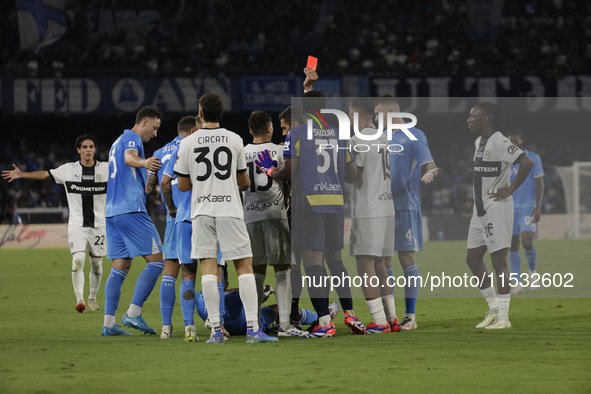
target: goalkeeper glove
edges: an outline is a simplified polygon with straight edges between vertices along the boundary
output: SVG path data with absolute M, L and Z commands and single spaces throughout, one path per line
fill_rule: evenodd
M 272 177 L 272 173 L 277 167 L 277 161 L 272 160 L 269 150 L 264 150 L 258 154 L 258 158 L 255 163 L 261 170 L 264 173 L 271 177 Z

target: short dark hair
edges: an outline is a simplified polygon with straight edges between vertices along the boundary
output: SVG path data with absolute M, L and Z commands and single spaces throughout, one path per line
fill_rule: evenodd
M 487 116 L 492 117 L 492 125 L 495 130 L 501 130 L 504 126 L 504 119 L 502 111 L 500 107 L 496 104 L 489 102 L 480 102 L 475 105 L 475 107 L 479 108 L 485 112 Z
M 196 117 L 194 116 L 183 116 L 179 121 L 177 125 L 177 131 L 179 135 L 184 134 L 188 134 L 192 128 L 196 127 Z
M 376 106 L 382 104 L 388 105 L 391 106 L 399 106 L 399 102 L 398 101 L 393 95 L 387 94 L 375 99 L 374 106 Z
M 309 108 L 318 112 L 320 112 L 321 109 L 326 108 L 326 96 L 323 92 L 316 90 L 311 90 L 304 93 L 301 99 L 301 105 L 304 109 Z
M 223 102 L 222 98 L 218 95 L 213 93 L 205 93 L 199 100 L 199 105 L 203 113 L 203 122 L 220 122 L 223 115 Z
M 248 120 L 249 128 L 254 136 L 262 136 L 265 132 L 269 124 L 272 120 L 271 116 L 267 113 L 263 111 L 253 111 L 250 115 Z
M 361 96 L 353 99 L 351 103 L 351 107 L 367 115 L 374 115 L 374 103 L 373 99 L 367 96 Z
M 279 114 L 278 118 L 286 123 L 291 125 L 291 114 L 292 108 L 293 107 L 289 106 Z
M 522 139 L 525 145 L 526 140 L 526 136 L 523 130 L 519 128 L 511 130 L 507 133 L 507 137 L 514 136 L 516 136 Z
M 81 148 L 82 144 L 85 140 L 90 140 L 94 143 L 95 149 L 97 146 L 97 142 L 95 138 L 92 134 L 85 134 L 78 137 L 77 138 L 75 144 L 76 148 Z
M 138 124 L 144 119 L 147 118 L 156 118 L 162 120 L 164 115 L 155 108 L 151 106 L 145 106 L 140 109 L 136 115 L 136 118 L 135 123 Z

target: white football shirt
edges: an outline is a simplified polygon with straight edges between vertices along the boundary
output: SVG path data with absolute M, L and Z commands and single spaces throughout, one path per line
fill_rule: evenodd
M 377 140 L 365 141 L 356 136 L 351 137 L 349 148 L 358 168 L 362 173 L 350 187 L 351 218 L 373 218 L 391 216 L 395 215 L 394 204 L 391 191 L 390 168 L 387 136 L 383 132 Z M 377 129 L 365 128 L 360 132 L 365 135 L 376 135 Z
M 478 137 L 475 142 L 474 167 L 474 213 L 480 217 L 485 215 L 486 211 L 498 203 L 488 196 L 497 189 L 510 186 L 511 165 L 515 163 L 524 151 L 511 143 L 501 132 L 497 131 L 486 141 L 481 141 L 481 137 Z M 506 199 L 512 199 L 511 196 Z
M 191 218 L 194 219 L 200 215 L 215 217 L 231 217 L 243 219 L 243 209 L 237 182 L 237 172 L 245 172 L 247 168 L 243 143 L 240 136 L 224 128 L 217 128 L 213 129 L 201 129 L 183 139 L 179 147 L 177 159 L 174 169 L 175 174 L 182 176 L 189 176 L 192 183 Z
M 283 181 L 274 180 L 259 169 L 255 162 L 260 152 L 265 150 L 269 150 L 272 160 L 278 161 L 278 168 L 283 166 L 283 146 L 267 142 L 269 143 L 249 144 L 245 147 L 246 161 L 251 184 L 250 188 L 243 193 L 244 199 L 244 219 L 246 224 L 268 219 L 287 219 L 284 202 L 283 187 Z
M 65 164 L 55 169 L 49 170 L 50 177 L 58 184 L 64 185 L 68 202 L 70 215 L 68 224 L 72 226 L 91 227 L 95 228 L 105 226 L 105 216 L 106 194 L 109 170 L 107 162 L 95 161 L 94 167 L 86 167 L 82 165 L 80 161 Z

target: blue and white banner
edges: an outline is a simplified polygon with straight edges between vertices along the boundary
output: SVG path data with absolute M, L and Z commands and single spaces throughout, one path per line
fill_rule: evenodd
M 67 21 L 65 11 L 65 0 L 16 0 L 15 5 L 17 16 L 19 29 L 20 45 L 21 50 L 29 50 L 37 54 L 44 47 L 49 45 L 59 40 L 65 35 L 67 27 Z
M 2 79 L 2 108 L 5 113 L 26 114 L 73 113 L 134 113 L 143 106 L 152 105 L 164 112 L 193 114 L 197 113 L 199 97 L 208 92 L 212 92 L 221 96 L 224 101 L 225 111 L 230 112 L 234 110 L 230 78 L 196 77 L 181 77 L 177 78 L 148 78 L 144 79 L 126 78 L 117 79 L 111 78 L 68 78 L 64 79 L 42 78 Z

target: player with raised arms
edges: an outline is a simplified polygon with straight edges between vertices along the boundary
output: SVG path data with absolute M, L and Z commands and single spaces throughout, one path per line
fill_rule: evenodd
M 146 324 L 141 314 L 142 306 L 152 291 L 164 267 L 162 248 L 160 237 L 146 209 L 146 198 L 145 189 L 148 171 L 157 172 L 161 166 L 160 160 L 155 157 L 145 158 L 143 143 L 149 141 L 157 135 L 163 116 L 155 107 L 145 106 L 138 111 L 134 126 L 123 133 L 112 145 L 109 154 L 109 174 L 106 207 L 107 257 L 112 260 L 112 269 L 105 285 L 105 312 L 102 336 L 132 335 L 116 324 L 115 314 L 119 304 L 122 285 L 131 267 L 133 258 L 142 255 L 147 265 L 138 278 L 132 300 L 128 310 L 122 318 L 122 324 L 153 336 L 157 332 Z
M 244 306 L 247 323 L 247 342 L 275 342 L 278 338 L 270 337 L 260 329 L 257 313 L 257 294 L 255 277 L 253 273 L 251 245 L 244 220 L 243 208 L 239 193 L 250 186 L 242 140 L 236 133 L 220 127 L 220 123 L 223 113 L 223 101 L 217 94 L 207 93 L 199 99 L 199 116 L 204 122 L 202 128 L 183 140 L 178 151 L 178 158 L 174 168 L 175 174 L 179 176 L 179 190 L 184 191 L 192 191 L 191 215 L 192 221 L 192 245 L 191 258 L 200 259 L 202 272 L 202 288 L 212 330 L 211 336 L 207 343 L 220 344 L 224 342 L 219 311 L 220 297 L 218 290 L 218 246 L 226 260 L 233 260 L 238 277 L 241 300 Z
M 336 335 L 336 329 L 330 318 L 327 283 L 324 279 L 323 265 L 326 258 L 332 276 L 349 276 L 339 256 L 344 245 L 344 204 L 343 189 L 345 180 L 354 179 L 356 168 L 347 150 L 347 141 L 337 139 L 338 131 L 333 125 L 328 125 L 310 139 L 307 138 L 308 129 L 306 124 L 291 129 L 287 137 L 284 149 L 285 166 L 277 169 L 273 162 L 266 155 L 260 154 L 256 165 L 273 178 L 292 179 L 292 249 L 301 253 L 306 273 L 312 282 L 309 291 L 312 303 L 319 317 L 319 322 L 305 338 L 330 337 Z M 345 314 L 345 323 L 354 333 L 365 334 L 365 327 L 354 314 L 350 288 L 342 284 L 336 288 Z M 326 97 L 321 91 L 311 90 L 304 93 L 302 100 L 302 107 L 318 112 L 326 106 Z M 319 150 L 318 145 L 324 142 L 340 148 Z M 308 68 L 304 70 L 307 77 L 316 71 Z M 318 184 L 331 186 L 319 188 Z
M 520 129 L 515 129 L 508 133 L 508 137 L 513 144 L 524 151 L 534 164 L 533 168 L 524 182 L 513 194 L 514 206 L 514 213 L 513 230 L 509 255 L 511 274 L 518 279 L 519 284 L 512 289 L 513 294 L 523 293 L 521 272 L 520 237 L 524 248 L 528 264 L 530 278 L 536 271 L 536 249 L 533 242 L 537 224 L 540 219 L 541 209 L 544 192 L 544 172 L 541 159 L 539 155 L 525 148 L 526 134 Z M 539 280 L 530 279 L 530 288 L 534 292 L 539 289 Z M 519 165 L 511 165 L 511 182 L 518 173 Z
M 75 145 L 81 160 L 74 162 L 66 163 L 54 169 L 28 172 L 23 172 L 13 163 L 13 170 L 6 170 L 2 172 L 2 177 L 10 182 L 21 178 L 25 179 L 42 180 L 52 179 L 55 183 L 64 185 L 70 213 L 68 224 L 68 241 L 72 257 L 72 280 L 77 303 L 75 309 L 82 314 L 86 308 L 84 300 L 84 265 L 87 251 L 91 267 L 89 274 L 90 289 L 88 303 L 90 310 L 101 311 L 96 299 L 102 276 L 102 259 L 106 253 L 105 230 L 105 205 L 107 189 L 108 163 L 94 160 L 97 142 L 94 136 L 89 134 L 78 136 Z
M 473 275 L 481 280 L 480 291 L 490 307 L 483 321 L 475 327 L 479 328 L 494 329 L 506 329 L 512 327 L 509 318 L 510 291 L 509 272 L 506 259 L 508 250 L 511 244 L 514 211 L 512 194 L 525 181 L 534 164 L 523 151 L 515 145 L 499 131 L 502 127 L 504 117 L 498 105 L 488 102 L 480 102 L 473 107 L 467 120 L 469 130 L 478 136 L 475 142 L 474 167 L 474 206 L 468 234 L 466 261 Z M 493 285 L 489 270 L 483 259 L 488 249 L 497 278 L 498 297 Z M 510 182 L 511 164 L 519 164 L 519 170 L 512 182 Z

